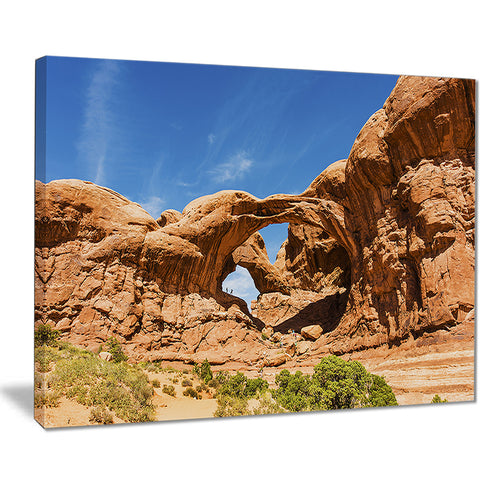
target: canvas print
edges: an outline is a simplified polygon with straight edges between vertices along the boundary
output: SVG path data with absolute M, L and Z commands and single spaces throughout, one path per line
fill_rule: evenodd
M 35 418 L 44 428 L 288 413 L 469 401 L 474 400 L 475 81 L 467 79 L 56 57 L 44 57 L 36 61 L 35 312 Z

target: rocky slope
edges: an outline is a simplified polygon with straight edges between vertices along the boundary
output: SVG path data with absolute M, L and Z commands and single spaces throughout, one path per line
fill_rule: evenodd
M 130 358 L 200 361 L 207 357 L 211 363 L 239 362 L 245 364 L 279 365 L 293 357 L 299 360 L 316 358 L 328 352 L 343 354 L 381 346 L 388 347 L 421 340 L 424 336 L 460 325 L 474 306 L 474 144 L 474 81 L 402 76 L 381 110 L 372 115 L 356 139 L 348 159 L 336 162 L 321 173 L 301 195 L 275 195 L 261 200 L 245 192 L 223 191 L 194 200 L 181 212 L 166 210 L 157 220 L 116 192 L 79 180 L 56 180 L 46 185 L 36 182 L 36 321 L 54 325 L 72 342 L 95 349 L 111 336 L 119 338 Z M 244 301 L 222 291 L 222 282 L 239 265 L 247 267 L 261 293 L 250 314 Z M 272 223 L 290 223 L 288 238 L 272 266 L 258 230 Z M 302 341 L 291 330 L 304 333 Z

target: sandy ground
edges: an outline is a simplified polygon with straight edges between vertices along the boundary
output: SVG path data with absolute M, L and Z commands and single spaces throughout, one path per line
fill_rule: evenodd
M 218 404 L 210 392 L 203 391 L 199 394 L 203 397 L 199 399 L 184 396 L 183 392 L 188 387 L 181 387 L 182 380 L 187 379 L 192 381 L 192 389 L 201 384 L 193 374 L 185 374 L 180 371 L 154 373 L 145 371 L 150 381 L 157 379 L 162 385 L 158 388 L 154 388 L 154 394 L 152 402 L 156 408 L 156 421 L 208 418 L 213 417 Z M 57 407 L 35 408 L 35 418 L 39 423 L 48 428 L 77 426 L 94 425 L 89 421 L 91 409 L 72 400 L 62 396 Z M 162 392 L 163 385 L 173 385 L 176 395 L 174 397 Z M 114 415 L 113 419 L 115 424 L 126 422 Z
M 63 396 L 59 401 L 59 405 L 56 407 L 48 408 L 44 407 L 35 409 L 35 419 L 42 425 L 47 428 L 64 427 L 78 426 L 93 425 L 89 422 L 91 407 L 87 407 Z M 114 423 L 125 423 L 120 419 L 114 415 Z
M 212 417 L 217 407 L 216 399 L 213 398 L 211 393 L 201 392 L 202 398 L 196 399 L 182 395 L 184 391 L 187 387 L 182 387 L 181 383 L 183 379 L 187 379 L 191 381 L 194 388 L 201 383 L 191 374 L 177 374 L 161 372 L 157 373 L 146 372 L 150 380 L 156 379 L 161 382 L 162 387 L 155 389 L 155 395 L 152 401 L 157 408 L 156 421 L 169 420 L 191 419 Z M 177 396 L 173 397 L 162 392 L 162 388 L 164 384 L 174 386 Z M 178 378 L 178 383 L 173 383 L 174 378 Z

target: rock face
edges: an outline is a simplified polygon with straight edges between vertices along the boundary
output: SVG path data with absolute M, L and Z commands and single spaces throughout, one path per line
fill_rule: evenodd
M 397 343 L 411 335 L 415 337 L 427 331 L 448 327 L 461 321 L 474 304 L 474 111 L 474 81 L 454 79 L 401 77 L 382 109 L 373 115 L 359 134 L 352 148 L 345 170 L 345 224 L 358 248 L 352 259 L 352 285 L 347 311 L 335 333 L 339 351 L 346 351 L 367 346 Z
M 288 295 L 291 290 L 290 286 L 281 268 L 277 268 L 277 264 L 272 265 L 269 259 L 266 249 L 264 241 L 260 234 L 256 232 L 243 244 L 233 252 L 231 260 L 234 264 L 246 268 L 254 281 L 256 287 L 261 293 L 274 292 L 280 292 Z
M 71 342 L 94 348 L 115 335 L 131 358 L 197 361 L 281 364 L 288 355 L 321 355 L 327 352 L 343 353 L 381 345 L 392 345 L 461 323 L 474 304 L 474 130 L 475 94 L 473 81 L 441 78 L 401 77 L 382 109 L 374 114 L 359 133 L 348 159 L 336 162 L 321 173 L 301 195 L 274 195 L 261 200 L 245 192 L 223 191 L 194 200 L 181 212 L 166 210 L 156 221 L 138 205 L 108 189 L 78 180 L 59 180 L 36 186 L 36 233 L 35 284 L 36 321 L 53 325 Z M 261 293 L 250 314 L 244 301 L 222 291 L 222 282 L 239 264 L 248 269 Z M 290 223 L 288 237 L 272 266 L 258 230 L 272 223 Z M 280 334 L 303 330 L 311 342 L 288 352 L 261 337 L 265 324 Z
M 36 314 L 38 321 L 52 324 L 72 342 L 95 348 L 111 336 L 118 337 L 131 357 L 191 361 L 201 360 L 208 355 L 210 363 L 222 363 L 226 361 L 258 361 L 265 346 L 259 341 L 262 324 L 249 316 L 245 301 L 221 291 L 222 280 L 233 270 L 232 252 L 257 230 L 270 223 L 289 221 L 320 225 L 323 218 L 332 215 L 328 202 L 291 196 L 276 196 L 260 200 L 246 193 L 226 191 L 197 200 L 188 205 L 182 214 L 170 211 L 162 215 L 158 223 L 140 207 L 111 190 L 78 180 L 60 180 L 44 185 L 37 182 L 36 217 Z

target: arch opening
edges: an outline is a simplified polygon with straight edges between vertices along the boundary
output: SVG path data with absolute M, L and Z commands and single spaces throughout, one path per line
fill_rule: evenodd
M 289 330 L 299 331 L 304 327 L 312 325 L 320 325 L 325 334 L 335 330 L 345 312 L 351 285 L 351 261 L 346 249 L 323 228 L 296 223 L 288 225 L 288 237 L 281 256 L 267 276 L 269 282 L 262 283 L 269 288 L 261 289 L 260 301 L 255 304 L 254 314 L 257 318 L 277 331 L 285 333 Z M 273 282 L 271 277 L 276 274 L 280 276 L 279 282 Z
M 236 265 L 235 270 L 228 275 L 223 281 L 222 286 L 222 290 L 228 294 L 233 295 L 242 299 L 246 302 L 249 312 L 251 312 L 251 304 L 252 300 L 256 300 L 260 292 L 256 288 L 253 280 L 249 272 L 246 268 Z
M 287 223 L 283 223 L 279 224 L 272 224 L 265 227 L 259 230 L 258 232 L 262 237 L 264 241 L 267 254 L 271 264 L 273 265 L 275 262 L 280 249 L 284 242 L 287 241 L 289 224 Z

